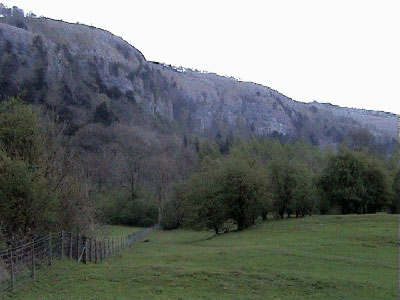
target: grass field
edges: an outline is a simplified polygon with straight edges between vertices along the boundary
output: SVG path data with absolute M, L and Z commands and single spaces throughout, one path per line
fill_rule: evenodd
M 397 299 L 397 215 L 378 214 L 377 215 L 321 216 L 275 221 L 269 220 L 245 232 L 234 232 L 213 237 L 211 232 L 197 232 L 181 230 L 151 233 L 148 243 L 139 243 L 121 254 L 99 264 L 84 265 L 73 262 L 56 262 L 54 267 L 38 271 L 37 282 L 18 287 L 16 292 L 9 297 L 15 299 L 292 299 L 329 299 L 370 300 Z

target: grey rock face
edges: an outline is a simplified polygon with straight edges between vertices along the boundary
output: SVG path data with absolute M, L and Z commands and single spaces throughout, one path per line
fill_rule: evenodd
M 326 145 L 340 143 L 351 130 L 368 129 L 374 137 L 382 143 L 393 146 L 396 135 L 396 116 L 389 113 L 343 108 L 327 104 L 297 102 L 267 87 L 248 82 L 243 82 L 209 73 L 202 73 L 190 70 L 183 71 L 169 66 L 147 61 L 139 51 L 121 39 L 106 31 L 87 26 L 67 23 L 43 18 L 36 19 L 25 18 L 27 30 L 0 23 L 0 72 L 0 100 L 23 90 L 30 102 L 44 104 L 66 114 L 64 117 L 83 127 L 92 121 L 95 109 L 104 102 L 120 120 L 129 118 L 129 111 L 139 107 L 143 112 L 175 122 L 186 132 L 213 137 L 217 132 L 239 134 L 244 136 L 255 135 L 265 135 L 307 139 L 316 144 Z

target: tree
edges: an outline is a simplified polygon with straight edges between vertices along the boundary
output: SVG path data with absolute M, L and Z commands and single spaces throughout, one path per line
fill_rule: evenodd
M 173 191 L 173 187 L 176 181 L 181 179 L 182 175 L 181 171 L 186 172 L 178 167 L 178 165 L 186 165 L 185 159 L 188 158 L 183 155 L 181 140 L 174 135 L 158 138 L 156 142 L 151 145 L 151 149 L 145 159 L 145 174 L 147 182 L 151 187 L 155 196 L 159 213 L 159 223 L 161 223 L 163 211 L 166 205 L 170 201 Z
M 400 169 L 399 169 L 393 178 L 393 192 L 394 190 L 391 207 L 391 212 L 394 213 L 399 213 L 400 211 Z
M 399 159 L 400 155 L 400 149 L 398 144 L 397 148 L 386 162 L 386 167 L 390 172 L 392 176 L 392 197 L 390 205 L 390 209 L 391 213 L 399 213 L 400 211 L 400 163 Z
M 327 198 L 332 205 L 338 205 L 343 214 L 352 213 L 373 213 L 380 210 L 387 204 L 390 197 L 390 177 L 381 162 L 364 152 L 353 151 L 345 148 L 341 148 L 338 154 L 332 156 L 329 160 L 327 166 L 322 173 L 319 182 L 319 186 L 322 192 L 322 196 Z
M 24 235 L 29 232 L 39 230 L 47 230 L 55 223 L 57 208 L 57 197 L 50 187 L 50 182 L 46 174 L 43 137 L 36 115 L 30 107 L 14 98 L 0 104 L 0 218 L 5 224 L 5 229 L 10 236 L 16 233 Z
M 303 216 L 312 212 L 314 194 L 312 186 L 312 174 L 305 164 L 303 164 L 283 157 L 280 159 L 275 159 L 270 163 L 269 168 L 271 184 L 271 188 L 273 196 L 273 204 L 276 214 L 282 219 L 286 211 L 289 218 L 292 213 L 294 213 L 298 216 Z
M 250 226 L 250 225 L 254 223 L 255 219 L 260 213 L 260 203 L 264 195 L 263 182 L 258 162 L 239 148 L 235 148 L 229 156 L 224 159 L 221 171 L 221 178 L 220 185 L 222 198 L 229 208 L 228 211 L 228 216 L 236 221 L 239 231 Z
M 292 174 L 295 178 L 295 187 L 292 193 L 292 197 L 291 210 L 295 213 L 296 217 L 304 217 L 306 214 L 311 215 L 313 211 L 316 196 L 314 178 L 313 174 L 308 168 L 305 164 L 299 163 L 295 163 L 293 167 L 293 172 Z
M 16 6 L 11 7 L 13 8 L 8 8 L 8 7 L 0 3 L 0 16 L 4 17 L 6 20 L 7 24 L 9 24 L 17 27 L 26 29 L 26 24 L 25 26 L 24 19 L 25 15 L 24 11 Z
M 240 231 L 254 223 L 256 217 L 261 214 L 262 202 L 265 189 L 263 189 L 264 178 L 259 170 L 258 162 L 247 153 L 237 149 L 233 149 L 232 153 L 225 157 L 214 159 L 210 157 L 205 157 L 199 172 L 193 174 L 186 183 L 186 195 L 185 199 L 186 205 L 186 222 L 193 226 L 204 226 L 208 228 L 212 228 L 218 233 L 223 223 L 229 219 L 233 219 L 237 224 L 237 229 Z
M 184 223 L 194 228 L 212 228 L 217 235 L 227 218 L 228 207 L 222 196 L 222 194 L 219 183 L 220 177 L 219 170 L 210 164 L 208 165 L 204 165 L 201 171 L 192 175 L 185 183 L 185 193 L 184 212 L 185 210 Z
M 11 159 L 21 159 L 32 165 L 37 165 L 43 156 L 43 137 L 41 129 L 38 122 L 37 116 L 33 110 L 28 106 L 23 104 L 19 99 L 11 98 L 11 99 L 0 104 L 0 147 Z

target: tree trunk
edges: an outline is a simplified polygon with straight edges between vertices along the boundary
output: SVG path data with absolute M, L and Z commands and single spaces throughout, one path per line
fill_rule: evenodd
M 280 209 L 282 210 L 279 210 L 279 215 L 282 220 L 284 216 L 284 209 Z
M 237 230 L 239 231 L 242 231 L 244 228 L 244 218 L 240 217 L 239 219 L 238 217 L 237 224 L 238 222 L 238 226 Z
M 261 217 L 262 215 L 262 220 L 265 220 L 263 221 L 267 220 L 267 216 L 268 212 L 267 211 L 263 211 Z
M 158 222 L 159 226 L 161 223 L 161 214 L 162 216 L 161 204 L 159 204 L 158 211 Z
M 219 229 L 217 225 L 214 226 L 215 234 L 218 235 L 219 233 Z

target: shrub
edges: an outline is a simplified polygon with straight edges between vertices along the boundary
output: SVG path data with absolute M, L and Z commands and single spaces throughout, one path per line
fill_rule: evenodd
M 131 194 L 125 190 L 120 190 L 118 191 L 110 191 L 101 195 L 98 210 L 98 219 L 106 223 L 118 225 L 139 226 L 147 227 L 156 224 L 158 220 L 158 211 L 156 206 L 139 198 L 135 194 Z

